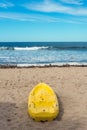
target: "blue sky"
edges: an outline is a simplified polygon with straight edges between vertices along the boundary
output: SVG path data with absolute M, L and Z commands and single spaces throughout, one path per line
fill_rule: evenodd
M 0 41 L 87 41 L 87 0 L 0 0 Z

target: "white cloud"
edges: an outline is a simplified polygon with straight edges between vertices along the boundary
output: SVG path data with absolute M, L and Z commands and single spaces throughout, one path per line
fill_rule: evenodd
M 87 19 L 81 20 L 83 19 L 78 19 L 72 18 L 74 19 L 70 18 L 67 18 L 65 19 L 57 17 L 52 17 L 45 15 L 30 15 L 18 13 L 13 13 L 7 12 L 9 13 L 1 12 L 0 13 L 0 19 L 4 19 L 15 20 L 20 21 L 33 22 L 37 22 L 35 21 L 40 22 L 51 22 L 49 23 L 58 22 L 68 23 L 77 24 L 83 24 L 83 23 L 87 24 Z
M 31 10 L 36 11 L 43 12 L 47 13 L 45 12 L 49 13 L 53 12 L 58 13 L 68 14 L 72 15 L 87 16 L 87 8 L 85 8 L 77 6 L 78 7 L 67 6 L 63 4 L 57 3 L 59 2 L 54 2 L 47 0 L 45 0 L 45 1 L 41 3 L 25 4 L 23 6 L 28 9 Z M 75 0 L 73 0 L 73 3 L 75 3 Z M 66 0 L 68 1 L 70 0 Z M 79 4 L 79 1 L 78 2 Z
M 54 2 L 50 1 L 52 0 L 44 0 L 44 2 L 38 3 L 37 2 L 33 4 L 24 4 L 23 6 L 28 9 L 30 10 L 42 12 L 46 12 L 41 14 L 40 13 L 30 14 L 19 13 L 5 12 L 0 12 L 0 19 L 8 19 L 13 20 L 24 21 L 28 21 L 26 22 L 30 21 L 47 22 L 60 22 L 67 23 L 82 24 L 87 22 L 87 18 L 86 20 L 85 17 L 83 21 L 82 19 L 80 20 L 76 19 L 77 15 L 79 19 L 80 17 L 79 16 L 87 16 L 87 8 L 81 8 L 77 7 L 77 8 L 69 6 L 65 6 L 64 4 L 61 4 L 57 2 L 58 3 Z M 14 6 L 14 5 L 5 1 L 4 1 L 8 6 L 3 5 L 2 7 L 4 8 L 8 8 L 9 7 Z M 60 18 L 58 14 L 57 16 L 57 13 L 68 14 L 69 14 L 68 18 L 67 15 L 65 20 L 63 17 L 60 16 Z M 55 17 L 51 15 L 51 12 L 56 12 L 56 13 Z M 72 20 L 72 15 L 74 16 Z M 49 15 L 50 12 L 50 17 Z M 83 17 L 82 17 L 80 18 L 83 18 Z
M 0 13 L 0 18 L 4 19 L 8 19 L 22 21 L 35 21 L 35 18 L 32 16 L 24 14 L 18 13 L 13 13 L 7 12 L 9 13 L 1 12 Z
M 5 1 L 4 2 L 0 2 L 0 8 L 4 8 L 13 7 L 14 5 L 15 4 Z
M 55 22 L 57 20 L 58 22 L 58 19 L 56 19 L 53 17 L 46 16 L 36 15 L 32 15 L 17 13 L 13 13 L 7 12 L 9 13 L 0 12 L 0 18 L 5 19 L 17 20 L 22 21 L 41 21 L 45 22 L 43 21 L 50 22 Z
M 42 3 L 30 4 L 24 4 L 23 6 L 28 9 L 42 12 L 58 12 L 59 11 L 60 12 L 65 10 L 69 10 L 70 8 L 64 6 L 58 3 L 54 3 L 47 0 L 46 0 Z
M 59 0 L 67 4 L 71 4 L 78 5 L 83 5 L 83 1 L 81 0 Z

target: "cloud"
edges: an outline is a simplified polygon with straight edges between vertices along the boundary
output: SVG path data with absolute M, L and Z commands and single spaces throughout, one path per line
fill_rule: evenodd
M 4 8 L 13 7 L 14 5 L 15 4 L 5 1 L 4 2 L 0 2 L 0 8 Z
M 25 13 L 20 12 L 22 13 L 15 12 L 17 13 L 9 12 L 0 12 L 0 19 L 4 19 L 15 20 L 20 21 L 33 22 L 37 21 L 35 22 L 59 22 L 68 23 L 81 24 L 85 23 L 86 25 L 87 19 L 85 17 L 87 16 L 87 8 L 78 7 L 77 5 L 77 7 L 67 6 L 67 5 L 62 3 L 62 4 L 58 2 L 54 2 L 51 0 L 44 0 L 43 2 L 35 3 L 31 3 L 30 5 L 30 3 L 22 5 L 22 9 L 24 7 L 30 10 L 32 10 L 36 12 L 34 13 L 35 12 L 27 14 Z M 5 8 L 7 8 L 13 6 L 14 6 L 14 4 L 6 2 L 7 1 L 3 1 L 9 6 L 2 7 Z M 69 15 L 63 15 L 66 16 L 65 18 L 60 15 L 57 15 L 57 13 L 67 14 Z M 56 15 L 51 14 L 51 12 L 56 12 Z M 61 0 L 64 1 L 70 1 L 68 0 Z M 75 18 L 81 18 L 80 20 Z M 43 13 L 38 13 L 40 12 L 45 12 Z M 80 0 L 77 1 L 80 2 Z M 21 6 L 20 4 L 19 7 Z M 84 20 L 81 19 L 83 19 L 84 17 Z
M 13 13 L 7 12 L 9 13 L 1 12 L 0 13 L 0 18 L 4 19 L 8 19 L 22 21 L 41 21 L 45 22 L 43 21 L 48 22 L 56 22 L 57 21 L 58 23 L 58 19 L 57 19 L 53 17 L 46 16 L 38 15 L 29 15 L 31 14 L 27 15 L 29 14 L 19 13 Z
M 60 0 L 60 1 L 65 3 L 68 4 L 81 5 L 83 5 L 83 1 L 81 0 Z
M 72 18 L 68 18 L 64 19 L 59 17 L 52 17 L 45 15 L 34 15 L 30 14 L 32 15 L 28 14 L 30 15 L 26 14 L 17 13 L 13 13 L 7 12 L 9 13 L 1 12 L 0 13 L 0 19 L 2 19 L 15 20 L 25 22 L 23 21 L 28 22 L 44 22 L 55 23 L 53 22 L 58 23 L 58 22 L 62 23 L 60 22 L 64 23 L 79 24 L 85 24 L 83 23 L 87 24 L 87 19 L 81 20 L 83 19 L 77 19 L 73 18 L 72 20 Z
M 54 3 L 47 0 L 43 1 L 45 2 L 39 3 L 37 3 L 33 4 L 35 3 L 31 4 L 24 4 L 23 6 L 28 9 L 31 10 L 43 12 L 59 12 L 57 11 L 61 12 L 65 10 L 68 10 L 70 8 L 60 5 L 62 4 L 56 3 Z
M 40 3 L 26 4 L 23 5 L 24 7 L 30 10 L 41 12 L 50 13 L 54 12 L 55 13 L 60 13 L 73 15 L 86 16 L 87 16 L 87 8 L 76 6 L 78 7 L 74 7 L 62 4 L 58 2 L 53 2 L 48 0 L 44 0 L 46 1 Z M 79 0 L 75 2 L 75 0 L 72 0 L 73 4 L 74 3 L 82 4 L 80 2 L 82 1 Z M 67 2 L 70 0 L 64 0 L 62 1 L 67 1 Z
M 0 12 L 0 18 L 5 19 L 15 20 L 22 21 L 35 21 L 35 18 L 33 16 L 19 13 L 13 13 L 7 12 L 9 13 L 5 12 L 7 13 L 4 12 Z

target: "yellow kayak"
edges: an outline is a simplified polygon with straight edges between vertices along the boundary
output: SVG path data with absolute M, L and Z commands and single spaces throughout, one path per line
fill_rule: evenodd
M 48 84 L 43 83 L 39 83 L 38 85 L 34 87 L 32 91 L 30 93 L 28 99 L 28 112 L 31 118 L 32 118 L 36 121 L 48 121 L 52 120 L 56 118 L 59 112 L 59 105 L 58 100 L 56 95 L 52 89 L 52 88 L 47 85 Z

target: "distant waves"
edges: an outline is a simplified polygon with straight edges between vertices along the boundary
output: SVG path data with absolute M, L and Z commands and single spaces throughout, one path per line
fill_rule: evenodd
M 48 43 L 27 43 L 23 43 L 19 42 L 21 43 L 6 43 L 0 44 L 0 67 L 1 65 L 14 66 L 44 66 L 49 65 L 47 66 L 53 65 L 51 66 L 55 65 L 59 66 L 66 65 L 87 65 L 87 43 L 54 43 L 49 43 L 49 46 Z
M 48 49 L 48 47 L 43 47 L 45 46 L 41 47 L 0 47 L 0 50 L 37 50 Z
M 48 49 L 50 47 L 41 46 L 43 47 L 23 47 L 25 48 L 21 47 L 15 47 L 14 50 L 37 50 Z
M 60 46 L 62 47 L 54 46 L 40 46 L 42 47 L 38 46 L 40 47 L 37 46 L 33 47 L 0 47 L 0 50 L 20 50 L 18 51 L 23 50 L 82 50 L 80 49 L 84 50 L 82 49 L 87 50 L 87 47 L 86 46 L 76 47 L 77 46 L 73 47 L 75 46 L 69 47 L 70 46 L 66 47 L 64 47 Z

